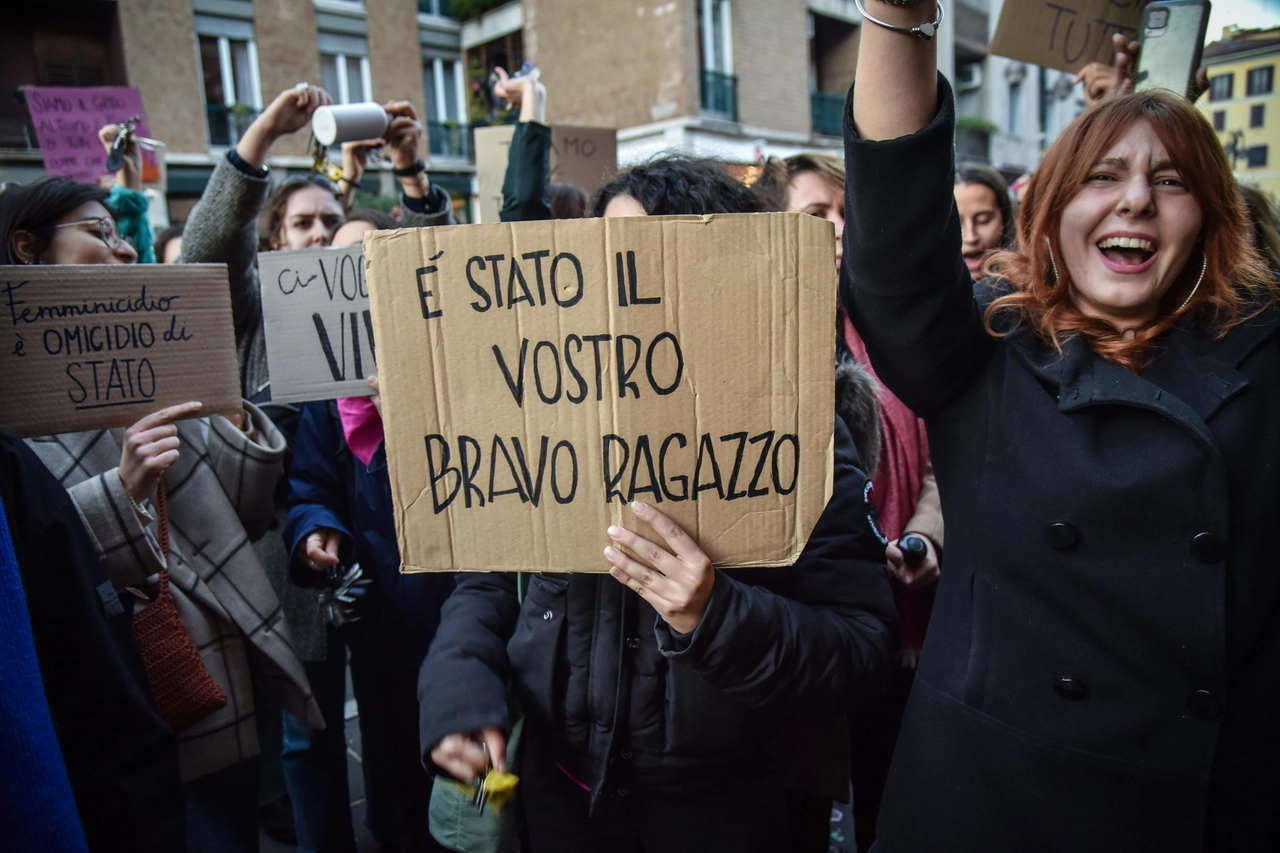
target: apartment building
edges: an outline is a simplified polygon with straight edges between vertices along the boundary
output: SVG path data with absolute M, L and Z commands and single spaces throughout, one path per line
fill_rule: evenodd
M 27 181 L 43 173 L 37 141 L 21 94 L 24 85 L 130 85 L 141 90 L 152 136 L 166 143 L 169 215 L 183 219 L 203 190 L 214 165 L 262 109 L 282 90 L 303 81 L 325 86 L 336 102 L 408 100 L 427 122 L 429 171 L 432 179 L 451 192 L 461 220 L 469 219 L 474 177 L 465 138 L 458 137 L 456 111 L 464 99 L 460 57 L 460 25 L 448 15 L 448 0 L 47 0 L 6 9 L 6 26 L 0 34 L 0 179 Z M 311 167 L 305 132 L 276 144 L 269 162 L 276 180 Z M 394 180 L 384 165 L 371 168 L 361 187 L 371 192 L 395 192 Z
M 1205 47 L 1202 63 L 1208 68 L 1210 87 L 1207 97 L 1203 97 L 1196 103 L 1210 120 L 1223 142 L 1237 179 L 1243 185 L 1255 186 L 1274 194 L 1280 194 L 1280 97 L 1276 90 L 1276 67 L 1280 62 L 1280 28 L 1243 30 L 1228 26 L 1219 40 Z

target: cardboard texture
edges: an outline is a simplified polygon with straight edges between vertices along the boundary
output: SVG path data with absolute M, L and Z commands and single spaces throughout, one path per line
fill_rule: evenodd
M 613 523 L 656 537 L 625 505 L 632 498 L 652 503 L 678 521 L 720 567 L 787 565 L 798 556 L 830 496 L 834 413 L 832 326 L 836 310 L 833 230 L 827 222 L 800 213 L 725 216 L 570 220 L 374 232 L 364 239 L 397 530 L 404 570 L 605 571 L 606 527 Z
M 372 391 L 364 378 L 377 371 L 362 246 L 357 244 L 346 247 L 267 252 L 258 256 L 268 359 L 273 402 L 299 402 L 371 395 Z
M 591 196 L 614 176 L 617 170 L 616 130 L 557 125 L 552 127 L 551 180 L 575 185 Z M 480 222 L 495 223 L 500 222 L 500 212 L 503 202 L 502 189 L 506 172 L 510 143 L 515 130 L 515 125 L 476 128 L 475 138 L 477 178 L 480 208 Z
M 1137 38 L 1143 4 L 1132 0 L 1005 0 L 989 51 L 994 54 L 1073 73 L 1093 61 L 1110 64 L 1114 55 L 1112 36 L 1120 32 L 1131 40 Z
M 0 266 L 3 334 L 0 344 L 0 425 L 24 437 L 124 426 L 166 406 L 195 400 L 204 403 L 200 416 L 241 411 L 241 397 L 226 265 L 130 265 Z
M 144 138 L 150 136 L 140 91 L 131 87 L 26 87 L 23 94 L 35 128 L 46 170 L 51 176 L 66 176 L 80 182 L 95 183 L 99 177 L 108 173 L 106 166 L 107 154 L 98 137 L 99 129 L 108 124 L 121 124 L 135 116 L 141 117 L 136 130 Z M 144 148 L 142 181 L 153 184 L 161 179 L 161 170 L 155 152 Z

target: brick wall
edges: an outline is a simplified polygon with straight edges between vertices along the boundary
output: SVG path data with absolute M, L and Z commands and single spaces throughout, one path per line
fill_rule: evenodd
M 165 143 L 170 153 L 205 153 L 208 147 L 207 134 L 202 95 L 202 80 L 198 66 L 191 0 L 119 0 L 120 31 L 129 85 L 140 89 L 146 110 L 151 135 Z
M 304 81 L 317 85 L 321 82 L 316 20 L 312 0 L 254 0 L 255 29 L 264 107 L 282 91 Z M 272 154 L 306 154 L 306 129 L 280 140 L 272 147 Z
M 422 118 L 425 107 L 421 55 L 418 29 L 416 0 L 374 0 L 366 3 L 368 18 L 368 45 L 371 81 L 375 101 L 408 100 Z
M 809 101 L 808 43 L 806 31 L 806 3 L 802 0 L 732 0 L 732 27 L 735 73 L 738 78 L 739 119 L 744 125 L 804 133 L 809 132 L 811 120 Z
M 693 0 L 660 3 L 643 0 L 524 0 L 525 27 L 523 32 L 525 56 L 539 65 L 544 83 L 548 86 L 548 120 L 555 123 L 621 128 L 697 113 L 696 52 L 690 62 L 690 49 L 696 49 L 696 8 Z

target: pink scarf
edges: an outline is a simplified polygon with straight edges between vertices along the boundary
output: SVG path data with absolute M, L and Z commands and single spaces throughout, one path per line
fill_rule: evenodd
M 379 414 L 370 397 L 362 396 L 337 399 L 337 406 L 345 437 L 351 451 L 365 466 L 369 465 L 372 458 L 384 438 L 384 428 Z

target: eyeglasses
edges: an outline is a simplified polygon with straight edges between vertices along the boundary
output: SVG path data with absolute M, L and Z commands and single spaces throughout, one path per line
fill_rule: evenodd
M 96 224 L 96 233 L 111 251 L 118 250 L 126 241 L 118 231 L 115 221 L 108 217 L 93 217 L 66 223 L 57 224 L 55 228 L 69 227 L 89 223 Z

